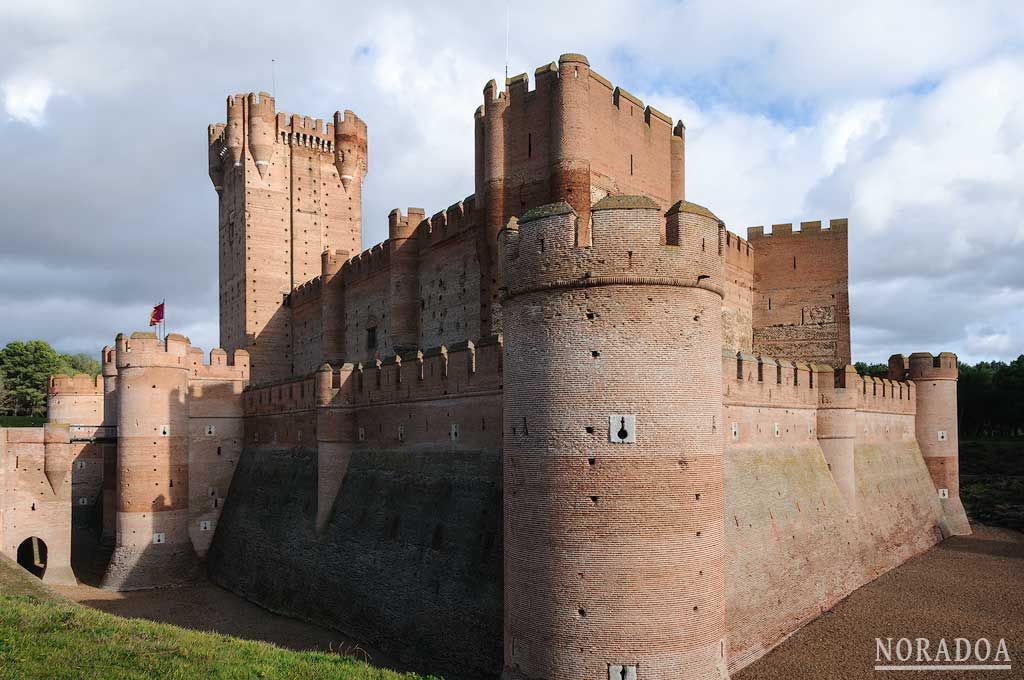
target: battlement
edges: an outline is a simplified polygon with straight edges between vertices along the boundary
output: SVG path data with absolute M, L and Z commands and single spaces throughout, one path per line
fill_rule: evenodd
M 844 389 L 848 399 L 840 402 L 861 411 L 912 415 L 916 413 L 916 388 L 913 382 L 884 379 L 858 375 L 852 366 L 835 369 L 830 366 L 755 355 L 749 353 L 724 350 L 722 355 L 724 400 L 727 405 L 768 406 L 799 406 L 836 405 L 834 391 Z
M 816 369 L 808 364 L 770 357 L 756 356 L 749 353 L 723 350 L 722 357 L 723 400 L 727 406 L 770 406 L 813 407 L 817 406 L 819 385 L 815 380 Z
M 348 260 L 342 267 L 341 271 L 346 285 L 365 280 L 379 273 L 387 270 L 390 265 L 390 250 L 388 241 L 384 241 L 373 246 Z
M 569 53 L 560 56 L 559 61 L 539 66 L 534 73 L 535 88 L 530 90 L 529 76 L 525 72 L 506 79 L 504 91 L 498 91 L 496 80 L 489 81 L 484 88 L 484 106 L 478 110 L 478 116 L 486 116 L 489 103 L 494 111 L 499 111 L 505 107 L 515 107 L 524 106 L 538 97 L 555 97 L 559 88 L 569 81 L 576 83 L 582 78 L 587 78 L 591 85 L 597 85 L 610 108 L 617 109 L 620 114 L 643 121 L 647 128 L 663 128 L 673 135 L 681 136 L 685 127 L 680 126 L 674 129 L 671 117 L 649 106 L 623 88 L 613 85 L 610 81 L 591 69 L 588 59 L 584 55 Z
M 49 378 L 48 395 L 102 395 L 104 391 L 102 375 L 94 377 L 84 374 L 77 374 L 73 376 L 58 374 Z
M 243 392 L 243 408 L 245 416 L 270 415 L 311 411 L 317 407 L 315 378 L 311 376 L 304 376 L 271 384 L 251 387 Z
M 475 210 L 475 195 L 470 195 L 463 200 L 454 204 L 426 219 L 420 224 L 418 234 L 422 245 L 428 247 L 477 227 L 477 214 Z
M 752 242 L 762 238 L 769 238 L 799 236 L 830 235 L 836 233 L 846 233 L 848 229 L 848 218 L 839 218 L 829 220 L 828 227 L 822 228 L 822 221 L 815 221 L 801 222 L 798 229 L 794 231 L 792 223 L 775 224 L 771 226 L 771 231 L 765 234 L 763 226 L 748 227 L 747 232 L 747 239 Z
M 850 385 L 857 395 L 857 411 L 868 411 L 889 413 L 916 414 L 916 388 L 913 382 L 901 381 L 869 376 L 857 376 Z
M 172 332 L 161 340 L 153 332 L 135 332 L 126 338 L 124 334 L 118 334 L 115 341 L 115 349 L 104 348 L 104 375 L 110 363 L 108 359 L 113 351 L 117 370 L 134 367 L 157 367 L 178 368 L 189 371 L 190 377 L 198 379 L 237 380 L 248 380 L 250 363 L 248 351 L 237 349 L 230 358 L 225 350 L 218 348 L 210 351 L 208 361 L 204 363 L 203 350 L 191 346 L 188 337 Z
M 276 111 L 274 98 L 265 92 L 235 94 L 227 98 L 227 124 L 213 124 L 208 127 L 209 163 L 211 179 L 218 191 L 222 190 L 224 165 L 229 162 L 234 166 L 241 166 L 246 144 L 262 177 L 266 174 L 272 158 L 274 144 L 301 147 L 320 153 L 333 155 L 346 191 L 353 177 L 365 175 L 367 168 L 367 128 L 365 123 L 350 111 L 334 112 L 333 123 L 324 124 L 324 119 Z
M 724 245 L 727 261 L 730 264 L 738 266 L 746 270 L 752 269 L 753 265 L 754 249 L 748 240 L 728 230 L 724 230 L 724 235 L 725 241 Z
M 936 356 L 926 352 L 912 353 L 907 363 L 908 367 L 908 375 L 911 380 L 919 381 L 926 380 L 958 380 L 958 361 L 955 353 L 943 352 Z
M 212 349 L 209 353 L 208 360 L 204 362 L 204 356 L 201 348 L 191 348 L 189 354 L 190 362 L 190 379 L 207 380 L 227 380 L 248 382 L 249 378 L 250 362 L 249 353 L 245 350 L 241 349 L 235 350 L 230 356 L 226 350 L 219 348 Z
M 707 209 L 692 203 L 679 202 L 664 216 L 656 202 L 646 196 L 607 196 L 592 206 L 592 222 L 589 231 L 571 206 L 563 202 L 546 205 L 528 211 L 517 221 L 512 221 L 499 235 L 505 257 L 507 297 L 558 287 L 586 287 L 621 284 L 658 285 L 703 288 L 722 295 L 723 277 L 721 222 Z
M 323 405 L 340 406 L 357 406 L 440 398 L 464 394 L 495 391 L 501 388 L 503 352 L 503 339 L 499 336 L 489 336 L 475 343 L 468 341 L 402 353 L 380 359 L 354 364 L 346 364 L 336 369 L 326 366 L 316 375 L 320 383 L 318 391 L 323 393 Z M 329 374 L 331 390 L 327 392 L 326 379 Z
M 318 276 L 301 284 L 288 295 L 288 305 L 294 308 L 320 298 L 322 286 L 322 278 Z

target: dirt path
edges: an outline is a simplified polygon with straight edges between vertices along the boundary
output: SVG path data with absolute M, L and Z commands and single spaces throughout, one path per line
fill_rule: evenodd
M 911 675 L 914 680 L 1010 680 L 1024 677 L 1024 533 L 975 525 L 973 536 L 952 538 L 868 584 L 800 630 L 765 657 L 733 676 L 733 680 L 850 680 L 898 678 Z M 952 646 L 954 638 L 1006 640 L 1013 668 L 1008 671 L 875 671 L 876 638 L 928 638 L 935 646 L 943 636 Z

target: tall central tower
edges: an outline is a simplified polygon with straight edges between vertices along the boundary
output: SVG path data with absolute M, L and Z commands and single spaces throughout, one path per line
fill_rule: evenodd
M 219 197 L 220 343 L 229 353 L 240 348 L 250 352 L 252 380 L 258 382 L 286 377 L 293 373 L 291 314 L 284 300 L 293 289 L 321 273 L 321 254 L 326 250 L 361 251 L 361 186 L 367 170 L 367 127 L 353 112 L 335 113 L 333 125 L 318 119 L 276 112 L 274 99 L 267 93 L 228 96 L 226 123 L 209 126 L 209 173 Z

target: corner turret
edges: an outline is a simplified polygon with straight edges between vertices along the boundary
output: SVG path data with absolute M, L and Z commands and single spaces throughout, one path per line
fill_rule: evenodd
M 116 353 L 118 375 L 116 545 L 102 585 L 113 590 L 131 590 L 165 586 L 181 583 L 195 576 L 198 563 L 189 534 L 189 395 L 190 343 L 187 337 L 171 333 L 162 341 L 153 333 L 136 332 L 129 338 L 118 335 Z
M 958 362 L 955 354 L 946 351 L 935 356 L 925 352 L 911 354 L 907 362 L 909 379 L 915 382 L 917 398 L 916 437 L 942 506 L 946 523 L 945 532 L 955 535 L 967 535 L 972 532 L 959 495 L 959 447 L 957 413 L 957 396 Z M 890 370 L 899 366 L 901 356 L 897 355 L 889 360 Z
M 359 189 L 368 170 L 367 141 L 367 128 L 366 123 L 350 110 L 345 110 L 343 114 L 336 111 L 334 115 L 335 153 L 335 163 L 343 186 L 347 192 L 354 181 Z
M 265 178 L 270 166 L 276 134 L 275 105 L 274 98 L 265 92 L 261 92 L 257 95 L 252 93 L 248 94 L 249 147 L 256 167 L 261 178 Z

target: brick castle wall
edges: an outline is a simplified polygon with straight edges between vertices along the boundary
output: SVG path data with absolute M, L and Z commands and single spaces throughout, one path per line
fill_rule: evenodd
M 761 226 L 748 229 L 748 238 L 754 253 L 753 348 L 755 352 L 839 367 L 851 364 L 848 282 L 847 220 L 831 220 L 828 229 L 821 229 L 821 222 L 803 222 L 799 231 L 793 231 L 791 224 L 773 225 L 771 234 L 765 235 Z

